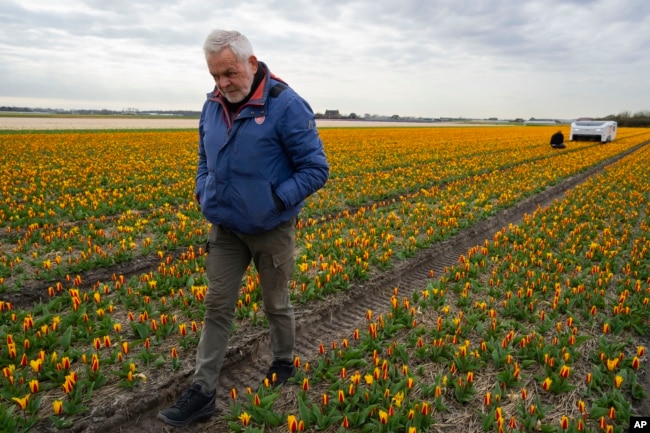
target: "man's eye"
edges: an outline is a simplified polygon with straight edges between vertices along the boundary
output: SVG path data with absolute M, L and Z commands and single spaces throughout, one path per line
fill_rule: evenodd
M 238 71 L 229 71 L 222 74 L 212 74 L 214 80 L 218 81 L 223 77 L 230 79 L 232 79 L 238 76 Z

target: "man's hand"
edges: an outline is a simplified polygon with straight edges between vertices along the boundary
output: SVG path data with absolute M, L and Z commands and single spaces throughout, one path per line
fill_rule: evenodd
M 274 193 L 273 192 L 273 197 L 276 207 L 279 211 L 283 211 L 285 210 L 285 206 L 281 199 Z

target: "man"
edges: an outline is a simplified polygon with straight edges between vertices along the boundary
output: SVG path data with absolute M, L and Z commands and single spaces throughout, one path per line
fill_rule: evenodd
M 553 148 L 562 149 L 563 149 L 567 146 L 564 143 L 564 136 L 562 132 L 561 131 L 557 131 L 557 132 L 553 134 L 551 138 L 550 143 Z
M 206 271 L 209 283 L 205 301 L 204 325 L 197 350 L 195 371 L 192 385 L 173 406 L 160 412 L 157 418 L 174 426 L 183 426 L 197 419 L 208 417 L 214 413 L 217 382 L 226 351 L 236 303 L 245 271 L 252 260 L 260 277 L 264 311 L 268 320 L 273 360 L 266 377 L 275 385 L 283 384 L 295 374 L 293 359 L 295 332 L 294 312 L 289 297 L 288 282 L 293 273 L 295 262 L 295 222 L 305 199 L 324 185 L 329 177 L 329 168 L 311 108 L 294 90 L 270 72 L 269 68 L 255 57 L 251 44 L 245 36 L 235 31 L 214 30 L 203 43 L 207 65 L 216 85 L 204 104 L 199 124 L 199 158 L 196 179 L 195 196 L 206 219 L 212 224 L 207 246 Z

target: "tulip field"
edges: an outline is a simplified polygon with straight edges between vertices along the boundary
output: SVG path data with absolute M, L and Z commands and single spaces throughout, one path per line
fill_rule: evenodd
M 562 151 L 551 148 L 547 141 L 558 127 L 481 126 L 473 127 L 363 128 L 323 128 L 320 132 L 332 171 L 327 185 L 307 200 L 297 223 L 296 268 L 289 287 L 297 312 L 342 294 L 363 289 L 365 284 L 430 248 L 546 190 L 599 166 L 586 180 L 549 203 L 492 233 L 421 287 L 395 288 L 384 312 L 368 310 L 342 338 L 320 341 L 313 356 L 294 358 L 297 374 L 291 385 L 251 384 L 230 390 L 221 413 L 186 430 L 200 432 L 516 432 L 625 432 L 631 416 L 649 416 L 647 367 L 650 312 L 650 129 L 621 128 L 613 143 L 571 142 Z M 0 431 L 83 431 L 92 427 L 92 415 L 109 400 L 138 401 L 164 376 L 188 377 L 201 330 L 207 281 L 204 271 L 204 251 L 209 227 L 193 198 L 197 153 L 197 131 L 176 130 L 143 131 L 0 132 L 0 262 Z M 257 274 L 252 266 L 243 279 L 232 335 L 266 328 Z M 150 431 L 162 431 L 163 425 L 153 417 Z

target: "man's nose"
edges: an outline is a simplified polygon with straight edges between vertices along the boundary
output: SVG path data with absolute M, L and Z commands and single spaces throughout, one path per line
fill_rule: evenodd
M 227 77 L 219 77 L 217 81 L 217 83 L 218 87 L 223 88 L 227 87 L 230 83 L 230 82 Z

